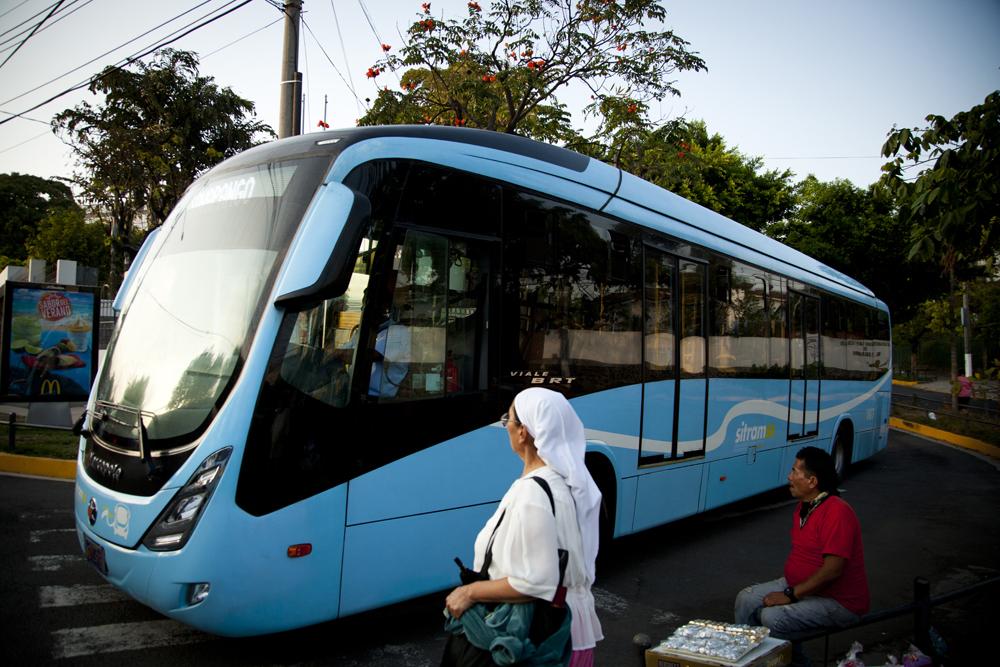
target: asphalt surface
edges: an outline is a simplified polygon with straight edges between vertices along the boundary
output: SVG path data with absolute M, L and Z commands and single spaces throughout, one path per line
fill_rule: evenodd
M 443 593 L 294 632 L 252 639 L 220 639 L 192 631 L 118 595 L 81 559 L 72 526 L 72 483 L 0 475 L 0 629 L 0 664 L 102 665 L 124 663 L 139 665 L 437 665 L 444 639 L 440 618 Z M 1000 472 L 995 461 L 893 430 L 888 449 L 854 468 L 842 487 L 844 498 L 854 506 L 862 522 L 873 609 L 889 608 L 912 601 L 914 576 L 930 579 L 935 595 L 1000 575 L 1000 536 L 995 518 L 1000 504 Z M 788 525 L 794 504 L 781 489 L 706 514 L 618 540 L 602 550 L 595 595 L 606 638 L 596 651 L 598 665 L 640 665 L 632 637 L 643 632 L 658 641 L 692 618 L 731 620 L 733 597 L 742 586 L 778 576 L 788 548 Z M 991 630 L 1000 619 L 994 601 L 999 591 L 997 586 L 933 609 L 933 624 L 948 645 L 948 664 L 977 664 L 972 659 L 995 652 Z M 886 653 L 900 654 L 912 634 L 913 620 L 908 616 L 831 636 L 830 656 L 842 656 L 855 639 L 864 645 L 867 665 L 884 664 Z M 806 652 L 821 665 L 823 640 L 806 643 Z

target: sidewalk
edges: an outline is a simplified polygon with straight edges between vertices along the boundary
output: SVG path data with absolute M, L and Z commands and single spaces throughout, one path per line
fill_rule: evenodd
M 895 417 L 890 417 L 890 427 L 917 434 L 927 438 L 952 445 L 996 459 L 1000 459 L 1000 447 L 972 438 L 952 433 L 936 428 Z M 936 380 L 928 382 L 914 382 L 894 380 L 892 384 L 942 394 L 949 398 L 952 393 L 952 383 L 948 380 Z

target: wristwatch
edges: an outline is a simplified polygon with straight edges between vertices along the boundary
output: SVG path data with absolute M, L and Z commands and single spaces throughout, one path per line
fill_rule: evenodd
M 788 586 L 783 590 L 783 594 L 790 599 L 792 603 L 798 602 L 798 598 L 796 596 L 794 592 L 794 587 Z

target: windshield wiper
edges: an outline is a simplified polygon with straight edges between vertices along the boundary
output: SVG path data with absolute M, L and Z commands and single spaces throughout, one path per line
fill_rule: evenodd
M 139 408 L 113 403 L 108 401 L 98 400 L 95 404 L 95 417 L 99 418 L 102 422 L 112 418 L 107 410 L 115 410 L 135 415 L 137 424 L 138 441 L 140 460 L 147 465 L 148 477 L 153 478 L 161 472 L 162 466 L 154 461 L 148 443 L 148 433 L 142 416 L 155 417 L 155 413 L 145 412 Z

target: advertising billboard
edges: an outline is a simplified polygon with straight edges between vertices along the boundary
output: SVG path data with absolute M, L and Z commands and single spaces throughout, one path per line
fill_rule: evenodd
M 0 371 L 0 398 L 7 401 L 85 401 L 96 374 L 99 327 L 98 295 L 95 289 L 82 287 L 8 282 L 2 288 L 3 310 Z

